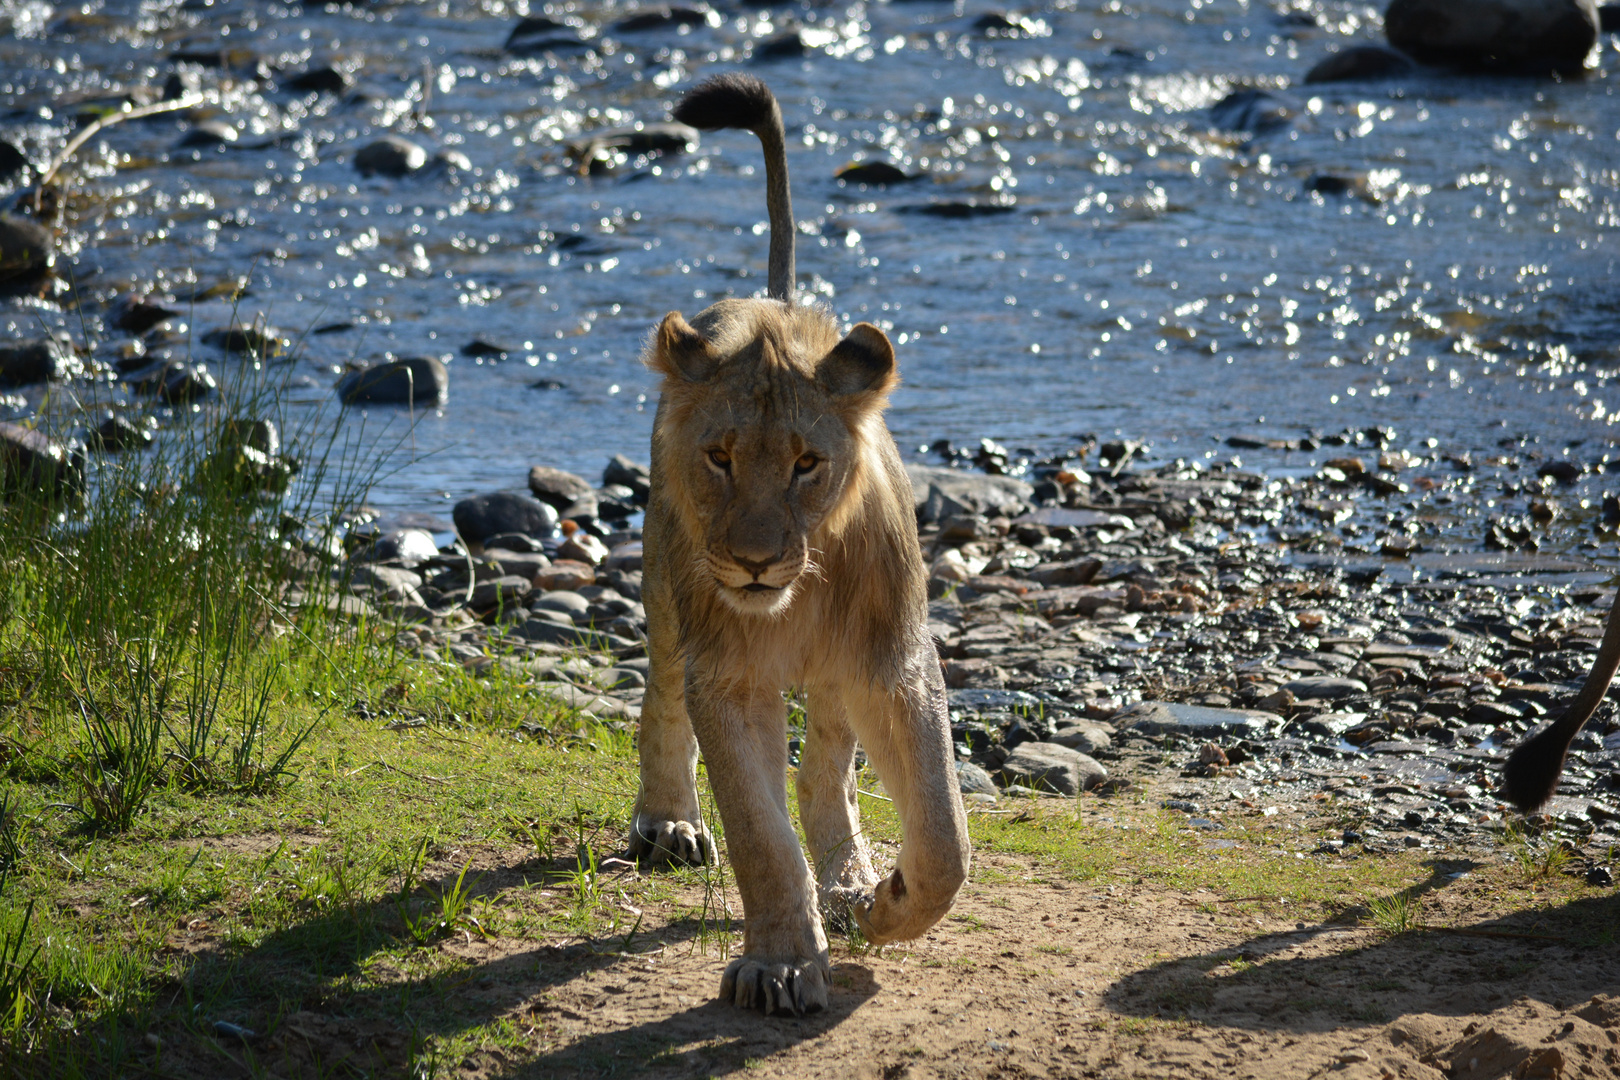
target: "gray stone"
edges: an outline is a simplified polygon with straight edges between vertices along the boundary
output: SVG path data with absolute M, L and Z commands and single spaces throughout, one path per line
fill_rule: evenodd
M 155 439 L 153 425 L 138 424 L 121 415 L 114 415 L 103 421 L 90 436 L 89 442 L 92 447 L 103 452 L 118 452 L 130 449 L 144 449 L 151 446 Z
M 500 533 L 517 532 L 539 537 L 552 535 L 559 520 L 555 509 L 528 496 L 512 493 L 498 492 L 463 499 L 453 507 L 452 516 L 456 530 L 465 541 L 481 544 L 487 538 Z
M 640 708 L 609 696 L 599 694 L 565 683 L 547 684 L 544 690 L 561 704 L 600 719 L 612 720 L 639 721 L 641 714 Z
M 370 587 L 374 592 L 387 596 L 390 600 L 422 603 L 418 590 L 423 583 L 421 576 L 413 571 L 394 567 L 361 565 L 354 570 L 351 576 L 351 583 L 356 586 Z
M 960 794 L 982 794 L 994 796 L 999 795 L 999 790 L 990 774 L 975 764 L 965 761 L 958 761 L 956 765 Z
M 51 440 L 41 432 L 14 424 L 0 422 L 0 494 L 11 495 L 22 492 L 54 499 L 85 490 L 85 453 L 81 446 Z
M 198 148 L 228 145 L 238 141 L 239 134 L 235 127 L 222 121 L 203 121 L 195 124 L 182 135 L 175 145 L 179 148 Z
M 620 688 L 624 689 L 646 687 L 646 677 L 644 673 L 636 669 L 617 666 L 605 670 L 601 676 L 601 683 L 605 689 L 611 689 Z
M 1051 527 L 1100 528 L 1135 530 L 1135 521 L 1126 515 L 1100 511 L 1051 507 L 1042 507 L 1013 519 L 1017 523 L 1027 523 Z
M 229 353 L 240 353 L 263 359 L 283 356 L 293 346 L 291 337 L 275 327 L 239 323 L 209 331 L 202 338 L 203 343 Z
M 1059 587 L 1085 585 L 1091 582 L 1103 565 L 1100 560 L 1091 557 L 1061 562 L 1040 564 L 1029 571 L 1026 576 L 1032 581 L 1050 587 Z
M 577 648 L 601 651 L 612 651 L 637 647 L 640 643 L 621 638 L 599 631 L 567 625 L 544 618 L 532 618 L 516 628 L 515 633 L 525 640 Z
M 1600 20 L 1594 0 L 1392 0 L 1385 13 L 1385 30 L 1391 45 L 1422 63 L 1466 69 L 1536 74 L 1579 74 L 1599 32 Z
M 1012 478 L 912 463 L 905 467 L 913 485 L 914 502 L 922 521 L 935 523 L 951 516 L 1001 515 L 1010 517 L 1022 512 L 1033 500 L 1033 488 L 1029 484 Z
M 409 566 L 436 557 L 439 553 L 431 532 L 424 529 L 408 528 L 385 533 L 373 544 L 361 552 L 359 557 L 370 559 L 397 561 Z
M 50 337 L 0 345 L 0 384 L 26 385 L 52 381 L 63 381 L 83 374 L 83 365 L 69 343 L 59 338 Z
M 516 575 L 505 575 L 490 581 L 480 582 L 475 586 L 468 605 L 472 610 L 479 611 L 499 606 L 510 606 L 520 603 L 533 589 L 532 580 Z
M 182 404 L 204 397 L 218 389 L 218 383 L 204 365 L 193 365 L 170 359 L 162 359 L 124 376 L 124 380 L 137 392 L 155 396 L 166 403 Z
M 579 614 L 584 614 L 590 606 L 590 601 L 580 593 L 564 590 L 559 590 L 543 594 L 532 606 L 531 610 L 550 610 L 562 613 L 570 617 Z
M 423 356 L 391 360 L 348 373 L 337 382 L 336 391 L 345 405 L 374 404 L 395 404 L 428 406 L 442 404 L 448 397 L 448 370 L 441 359 Z
M 1040 706 L 1040 699 L 1031 694 L 1021 691 L 990 689 L 957 689 L 948 691 L 949 707 L 954 712 L 976 713 L 991 710 L 1002 710 L 1019 708 L 1034 709 Z
M 1304 80 L 1306 84 L 1346 81 L 1385 79 L 1413 72 L 1412 61 L 1400 53 L 1378 46 L 1364 45 L 1344 49 L 1323 59 L 1311 68 Z
M 1326 676 L 1311 676 L 1293 680 L 1283 684 L 1282 689 L 1289 691 L 1299 700 L 1316 699 L 1338 699 L 1368 692 L 1367 684 L 1359 680 Z
M 1080 723 L 1059 726 L 1049 741 L 1089 755 L 1106 752 L 1112 749 L 1112 739 L 1105 729 L 1095 724 Z
M 1180 733 L 1198 737 L 1206 737 L 1218 733 L 1260 738 L 1272 735 L 1282 726 L 1282 718 L 1272 713 L 1250 710 L 1222 709 L 1155 701 L 1148 701 L 1127 707 L 1114 715 L 1109 722 L 1117 730 L 1130 729 L 1146 734 Z
M 608 571 L 640 572 L 642 568 L 643 548 L 641 541 L 632 541 L 612 547 L 603 568 Z
M 617 485 L 629 489 L 636 505 L 645 505 L 650 493 L 650 468 L 635 462 L 623 455 L 615 455 L 609 462 L 603 472 L 603 484 L 605 488 Z
M 1031 742 L 1019 744 L 1001 765 L 1001 772 L 1008 782 L 1071 796 L 1107 780 L 1107 769 L 1084 753 L 1054 743 Z
M 485 545 L 484 558 L 493 560 L 499 564 L 504 574 L 520 576 L 531 582 L 543 570 L 550 566 L 551 560 L 541 552 L 522 552 Z
M 48 229 L 31 219 L 9 214 L 0 214 L 0 284 L 19 284 L 38 277 L 50 268 L 54 260 L 52 235 Z
M 565 511 L 583 497 L 588 497 L 594 507 L 595 493 L 591 485 L 582 477 L 550 466 L 537 465 L 530 468 L 528 480 L 529 489 L 535 498 L 552 506 L 560 511 Z
M 415 143 L 396 135 L 387 135 L 365 146 L 354 155 L 353 164 L 362 177 L 378 175 L 397 178 L 409 175 L 420 170 L 427 164 L 428 156 L 424 148 Z

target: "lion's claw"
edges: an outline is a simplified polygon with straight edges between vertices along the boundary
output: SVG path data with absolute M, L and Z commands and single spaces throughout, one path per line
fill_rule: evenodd
M 766 1015 L 785 1013 L 800 1016 L 825 1009 L 828 999 L 826 981 L 822 966 L 815 961 L 798 959 L 788 962 L 762 961 L 745 956 L 730 962 L 723 976 L 720 991 L 720 998 L 731 1000 L 737 1007 L 760 1010 Z
M 700 865 L 712 861 L 713 843 L 706 829 L 700 824 L 675 820 L 659 820 L 637 817 L 633 824 L 628 846 L 628 855 L 637 862 L 650 865 Z

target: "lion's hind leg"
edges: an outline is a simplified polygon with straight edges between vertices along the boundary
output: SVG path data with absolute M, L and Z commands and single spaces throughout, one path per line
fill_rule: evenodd
M 800 819 L 816 871 L 819 901 L 826 925 L 844 931 L 854 926 L 852 911 L 855 904 L 870 901 L 878 876 L 872 868 L 868 846 L 861 832 L 855 767 L 856 739 L 839 696 L 835 692 L 811 690 L 807 703 L 809 719 L 796 782 Z

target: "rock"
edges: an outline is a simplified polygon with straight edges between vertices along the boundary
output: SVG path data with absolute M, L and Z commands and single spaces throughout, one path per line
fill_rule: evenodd
M 634 648 L 638 644 L 600 631 L 565 624 L 548 619 L 531 619 L 517 626 L 513 632 L 523 640 L 572 648 L 602 651 Z
M 1033 501 L 1033 488 L 1029 484 L 1012 478 L 909 463 L 905 468 L 913 484 L 914 503 L 923 522 L 937 522 L 952 516 L 1001 515 L 1010 517 L 1022 512 Z
M 427 164 L 428 156 L 426 149 L 411 141 L 396 135 L 387 135 L 361 148 L 353 157 L 353 164 L 362 177 L 381 176 L 398 178 L 418 172 Z
M 1148 735 L 1174 733 L 1204 738 L 1216 733 L 1256 738 L 1269 737 L 1282 727 L 1282 718 L 1274 714 L 1251 710 L 1223 709 L 1154 701 L 1148 701 L 1127 707 L 1114 715 L 1109 721 L 1112 726 L 1121 730 L 1128 728 Z
M 951 712 L 977 713 L 991 710 L 1026 709 L 1038 708 L 1041 703 L 1040 699 L 1031 694 L 1021 691 L 989 689 L 962 689 L 947 691 Z
M 1113 745 L 1111 737 L 1107 730 L 1096 724 L 1080 723 L 1059 726 L 1049 741 L 1078 751 L 1087 755 L 1093 755 L 1110 751 Z
M 535 498 L 552 506 L 560 512 L 566 511 L 583 497 L 588 497 L 594 507 L 595 493 L 589 482 L 574 474 L 550 466 L 537 465 L 530 468 L 528 480 L 529 489 Z
M 291 347 L 292 341 L 290 337 L 274 327 L 253 325 L 236 324 L 212 330 L 203 335 L 203 343 L 230 353 L 244 353 L 256 358 L 265 359 L 283 356 Z
M 54 260 L 52 235 L 50 231 L 33 220 L 9 214 L 0 214 L 0 284 L 19 284 L 41 276 L 50 269 Z
M 358 553 L 358 557 L 375 560 L 397 562 L 409 567 L 436 557 L 439 553 L 431 532 L 418 528 L 405 528 L 383 534 L 370 545 Z
M 801 31 L 792 29 L 755 43 L 751 51 L 751 60 L 764 61 L 805 56 L 812 48 Z
M 578 27 L 543 16 L 529 16 L 520 20 L 510 33 L 504 45 L 505 50 L 516 55 L 525 55 L 563 48 L 579 48 L 583 46 Z
M 144 449 L 152 445 L 155 438 L 153 426 L 137 424 L 122 415 L 115 415 L 108 418 L 92 432 L 88 441 L 91 448 L 104 452 L 117 452 L 129 449 Z
M 590 564 L 569 560 L 557 560 L 537 575 L 534 582 L 537 588 L 547 591 L 560 590 L 575 591 L 595 583 L 596 571 Z
M 1328 676 L 1312 676 L 1289 681 L 1281 687 L 1293 694 L 1297 700 L 1320 699 L 1330 700 L 1368 692 L 1368 686 L 1361 680 Z
M 956 765 L 960 794 L 981 794 L 993 796 L 999 795 L 999 790 L 990 774 L 977 765 L 966 761 L 958 761 Z
M 1018 208 L 1016 202 L 1004 195 L 1001 201 L 949 200 L 897 206 L 895 211 L 953 220 L 998 216 L 1015 212 Z
M 1598 6 L 1598 12 L 1601 32 L 1612 33 L 1620 32 L 1620 4 L 1611 3 Z
M 1100 560 L 1092 558 L 1083 558 L 1064 562 L 1039 564 L 1027 573 L 1028 579 L 1042 585 L 1052 587 L 1073 586 L 1089 584 L 1103 565 Z
M 541 551 L 527 552 L 503 548 L 486 541 L 484 552 L 484 557 L 499 564 L 504 574 L 521 576 L 532 583 L 539 574 L 551 565 L 551 559 Z
M 629 33 L 676 27 L 687 27 L 705 25 L 711 15 L 709 9 L 677 6 L 648 8 L 619 20 L 612 25 L 614 32 Z
M 352 84 L 352 78 L 345 72 L 329 64 L 308 68 L 304 71 L 284 79 L 281 84 L 282 89 L 297 93 L 317 93 L 340 94 L 346 91 Z
M 876 186 L 907 182 L 918 178 L 906 173 L 894 165 L 884 162 L 862 162 L 848 164 L 836 172 L 835 178 L 846 183 Z
M 238 140 L 239 134 L 235 127 L 220 121 L 204 121 L 194 125 L 183 134 L 176 144 L 176 148 L 194 148 L 213 147 L 232 144 Z
M 464 345 L 460 350 L 462 355 L 477 358 L 483 358 L 506 359 L 513 350 L 505 345 L 491 342 L 479 337 Z
M 604 470 L 603 479 L 604 487 L 619 485 L 629 489 L 636 505 L 645 506 L 650 492 L 650 467 L 632 461 L 623 455 L 615 455 Z
M 420 575 L 410 570 L 386 566 L 371 566 L 363 565 L 355 569 L 350 579 L 351 585 L 368 587 L 377 593 L 397 603 L 405 602 L 421 604 L 423 599 L 418 591 L 423 582 Z
M 1599 32 L 1600 20 L 1594 0 L 1391 0 L 1385 14 L 1385 31 L 1391 45 L 1422 63 L 1473 70 L 1537 74 L 1575 74 L 1581 72 Z
M 18 147 L 5 140 L 0 140 L 0 184 L 9 183 L 18 177 L 30 166 L 27 158 Z
M 1202 745 L 1199 750 L 1198 759 L 1200 764 L 1209 767 L 1224 767 L 1231 764 L 1224 750 L 1217 744 L 1210 742 Z
M 676 122 L 652 122 L 630 126 L 602 129 L 582 134 L 566 143 L 568 155 L 578 163 L 587 164 L 605 153 L 617 151 L 629 154 L 685 153 L 695 149 L 700 142 L 700 134 L 696 128 Z
M 1221 130 L 1247 132 L 1257 135 L 1264 135 L 1288 126 L 1294 114 L 1281 101 L 1265 91 L 1253 89 L 1240 89 L 1230 93 L 1209 109 L 1210 124 Z
M 249 447 L 268 455 L 279 454 L 281 445 L 276 424 L 270 420 L 255 420 L 234 419 L 224 421 L 220 427 L 218 440 L 221 446 L 228 448 Z
M 536 537 L 549 536 L 555 531 L 559 518 L 553 508 L 526 495 L 499 492 L 463 499 L 454 506 L 452 515 L 456 531 L 466 542 L 482 544 L 485 538 L 501 533 L 514 532 Z
M 85 455 L 82 447 L 51 440 L 39 431 L 0 421 L 0 494 L 11 496 L 21 492 L 44 496 L 52 500 L 84 491 Z
M 1014 524 L 1034 524 L 1048 527 L 1099 528 L 1134 530 L 1136 526 L 1133 519 L 1124 515 L 1100 511 L 1051 507 L 1041 507 L 1014 519 Z
M 609 571 L 640 572 L 643 567 L 643 546 L 641 541 L 630 541 L 611 548 L 608 558 L 603 565 L 603 569 Z
M 590 601 L 577 592 L 565 590 L 558 590 L 545 593 L 531 605 L 531 610 L 537 612 L 544 610 L 559 612 L 567 616 L 571 622 L 575 616 L 583 616 L 590 607 Z
M 544 684 L 544 692 L 556 699 L 559 703 L 599 719 L 632 722 L 639 721 L 641 713 L 640 708 L 609 696 L 596 694 L 567 683 L 548 683 Z
M 557 553 L 560 560 L 570 560 L 595 566 L 605 562 L 609 553 L 605 544 L 598 538 L 579 530 L 569 534 L 567 538 L 559 547 Z
M 149 299 L 131 296 L 125 298 L 113 309 L 112 320 L 114 326 L 131 334 L 143 334 L 154 327 L 180 314 L 178 310 L 168 308 Z
M 0 384 L 27 385 L 50 381 L 64 381 L 84 373 L 83 365 L 69 343 L 59 338 L 49 337 L 28 341 L 0 344 Z
M 1001 773 L 1009 782 L 1070 796 L 1095 786 L 1107 779 L 1107 771 L 1102 765 L 1083 753 L 1054 743 L 1042 742 L 1026 742 L 1016 747 L 1001 765 Z
M 533 589 L 532 579 L 517 575 L 504 575 L 496 579 L 477 583 L 468 602 L 468 607 L 475 611 L 484 611 L 498 606 L 507 607 L 518 605 Z
M 348 373 L 337 383 L 336 390 L 345 405 L 369 404 L 438 405 L 446 402 L 448 389 L 448 371 L 443 361 L 433 357 L 409 357 L 388 361 Z
M 163 359 L 125 375 L 123 379 L 138 392 L 155 396 L 166 403 L 177 404 L 193 401 L 217 390 L 219 385 L 205 366 L 188 364 L 173 359 Z
M 1306 84 L 1391 78 L 1409 73 L 1415 69 L 1411 60 L 1400 53 L 1380 46 L 1365 45 L 1344 49 L 1318 62 L 1306 75 L 1304 80 Z

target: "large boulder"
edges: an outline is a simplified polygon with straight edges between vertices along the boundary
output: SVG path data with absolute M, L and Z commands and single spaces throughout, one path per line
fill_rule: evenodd
M 453 507 L 452 517 L 458 534 L 467 542 L 482 544 L 485 539 L 503 533 L 518 533 L 538 537 L 550 536 L 555 530 L 559 519 L 554 508 L 526 495 L 498 492 L 463 499 Z
M 344 405 L 375 404 L 394 404 L 431 406 L 441 404 L 447 399 L 448 373 L 446 365 L 436 357 L 409 357 L 389 361 L 348 373 L 336 385 L 337 392 Z
M 1392 0 L 1385 14 L 1385 30 L 1391 45 L 1422 63 L 1466 69 L 1534 74 L 1579 73 L 1598 36 L 1600 23 L 1595 0 Z

